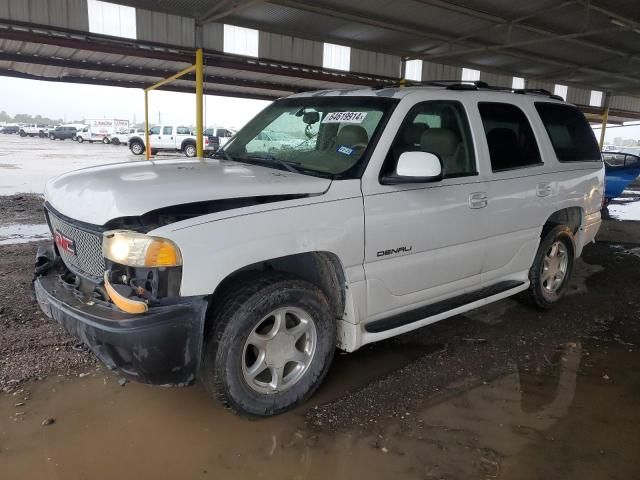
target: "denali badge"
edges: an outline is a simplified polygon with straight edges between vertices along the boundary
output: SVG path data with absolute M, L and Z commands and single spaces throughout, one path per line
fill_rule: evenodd
M 385 256 L 400 253 L 407 253 L 411 251 L 412 250 L 412 246 L 403 246 L 397 248 L 379 251 L 377 253 L 377 257 Z
M 64 235 L 60 231 L 56 230 L 54 234 L 54 239 L 59 248 L 64 251 L 73 255 L 77 255 L 75 241 Z

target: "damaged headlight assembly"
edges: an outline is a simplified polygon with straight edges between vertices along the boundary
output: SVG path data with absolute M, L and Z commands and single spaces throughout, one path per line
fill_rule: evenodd
M 182 257 L 179 248 L 170 240 L 127 230 L 112 230 L 103 233 L 103 257 L 111 263 L 104 275 L 104 286 L 112 302 L 123 311 L 136 314 L 147 312 L 149 305 L 162 304 L 164 298 L 178 294 L 181 273 Z
M 143 267 L 147 268 L 160 267 L 173 267 L 182 265 L 182 257 L 179 249 L 171 240 L 126 230 L 114 230 L 103 233 L 103 257 L 119 264 L 134 267 Z

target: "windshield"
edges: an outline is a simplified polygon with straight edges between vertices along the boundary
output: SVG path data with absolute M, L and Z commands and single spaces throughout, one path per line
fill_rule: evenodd
M 275 102 L 260 113 L 224 147 L 224 155 L 234 160 L 250 163 L 258 163 L 276 168 L 330 177 L 355 178 L 360 175 L 367 155 L 374 145 L 380 130 L 397 101 L 389 98 L 369 97 L 325 97 L 324 96 L 286 99 Z

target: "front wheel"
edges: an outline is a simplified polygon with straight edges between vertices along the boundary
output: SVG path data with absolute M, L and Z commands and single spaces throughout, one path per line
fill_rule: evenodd
M 120 143 L 119 139 L 114 137 L 114 138 L 111 139 L 111 144 L 116 145 L 120 145 L 121 141 Z
M 205 346 L 201 379 L 207 389 L 239 414 L 250 416 L 267 416 L 285 412 L 312 395 L 325 376 L 333 358 L 336 339 L 336 323 L 326 296 L 315 286 L 305 281 L 274 275 L 253 279 L 234 291 L 212 316 L 212 328 Z
M 22 129 L 19 133 L 20 136 L 22 137 L 26 137 L 27 135 L 27 133 L 23 130 Z
M 574 263 L 575 251 L 573 233 L 569 228 L 563 225 L 559 225 L 548 231 L 541 241 L 529 274 L 530 286 L 525 293 L 527 301 L 542 309 L 550 309 L 566 292 Z
M 78 143 L 83 143 L 84 141 L 83 137 L 79 136 L 77 136 L 77 138 L 76 138 Z

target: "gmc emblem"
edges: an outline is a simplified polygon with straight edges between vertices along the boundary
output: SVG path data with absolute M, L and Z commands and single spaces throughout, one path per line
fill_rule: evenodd
M 54 234 L 54 239 L 59 248 L 64 251 L 73 255 L 77 255 L 76 246 L 74 240 L 69 238 L 60 232 L 61 231 L 56 230 Z

